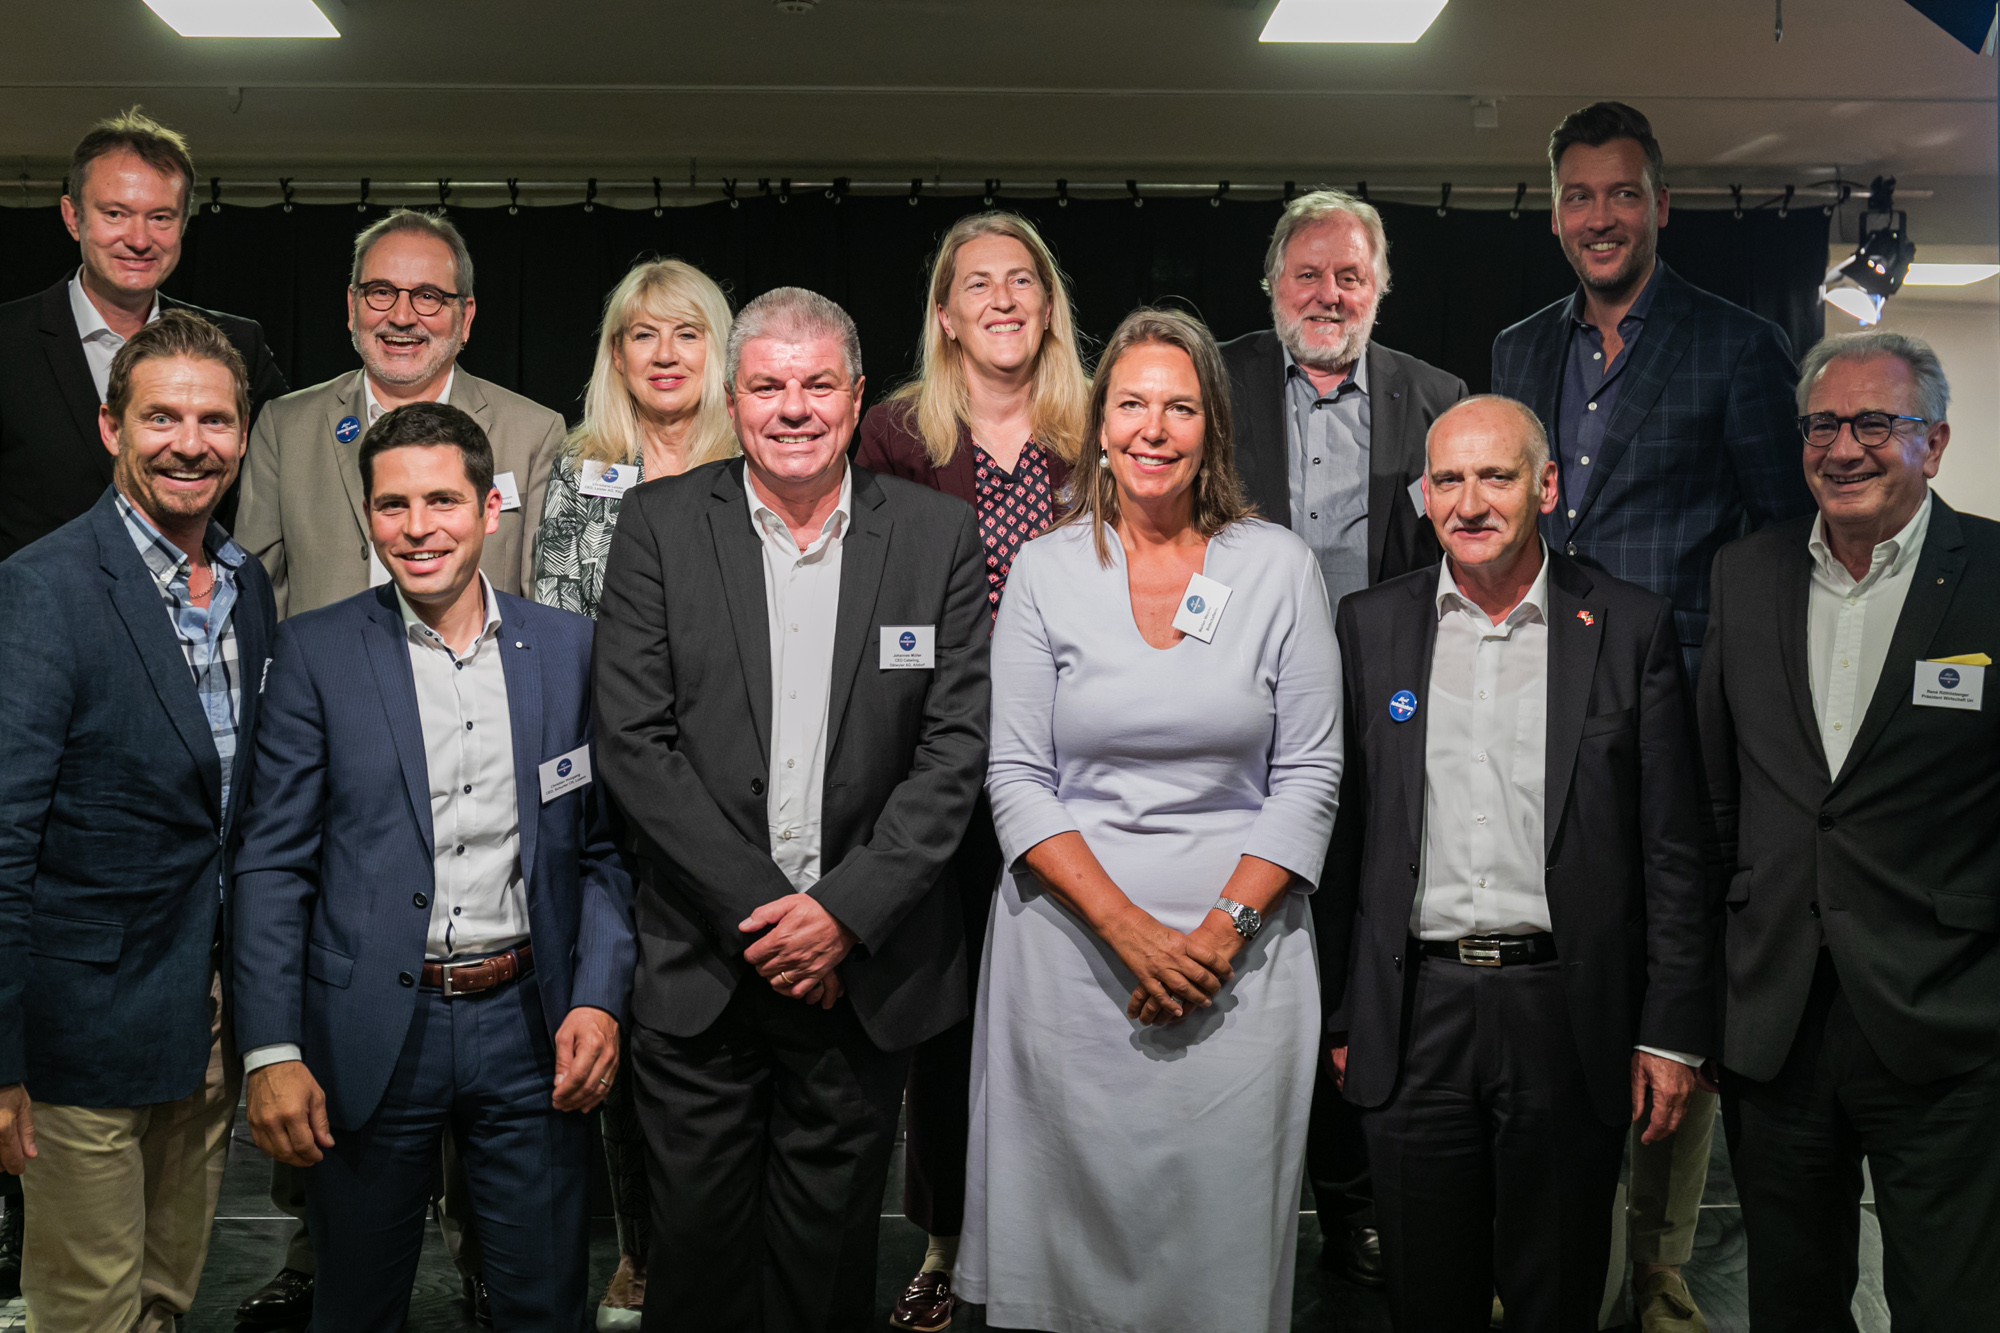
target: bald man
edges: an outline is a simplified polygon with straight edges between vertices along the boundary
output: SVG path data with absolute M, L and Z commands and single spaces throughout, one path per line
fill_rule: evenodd
M 1607 1228 L 1628 1124 L 1655 1143 L 1676 1131 L 1702 1059 L 1717 1050 L 1713 913 L 1704 892 L 1693 715 L 1669 601 L 1549 551 L 1537 523 L 1558 501 L 1557 469 L 1539 420 L 1520 402 L 1488 395 L 1459 402 L 1431 425 L 1422 491 L 1444 560 L 1345 598 L 1336 618 L 1345 671 L 1347 772 L 1335 849 L 1321 892 L 1340 894 L 1322 947 L 1330 1055 L 1348 1101 L 1362 1108 L 1390 1297 L 1400 1328 L 1484 1330 L 1497 1288 L 1512 1326 L 1580 1333 L 1595 1331 L 1610 1240 Z

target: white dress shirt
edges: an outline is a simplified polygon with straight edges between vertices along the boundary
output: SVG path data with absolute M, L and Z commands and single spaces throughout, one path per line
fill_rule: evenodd
M 768 830 L 773 859 L 795 889 L 806 893 L 821 875 L 821 814 L 826 762 L 828 709 L 844 535 L 851 521 L 852 469 L 845 468 L 836 507 L 810 545 L 801 552 L 782 518 L 760 499 L 747 473 L 744 480 L 752 521 L 761 541 L 769 623 L 772 696 L 771 768 L 767 791 Z
M 1826 539 L 1824 517 L 1816 518 L 1807 544 L 1813 563 L 1808 612 L 1810 688 L 1830 776 L 1839 774 L 1874 695 L 1927 532 L 1931 503 L 1928 493 L 1914 516 L 1896 535 L 1874 546 L 1868 572 L 1858 583 L 1834 556 Z
M 127 339 L 110 328 L 82 287 L 80 268 L 68 283 L 69 299 L 85 357 L 101 404 L 107 399 L 108 381 L 113 360 Z M 154 322 L 160 317 L 160 303 L 156 292 L 146 323 Z
M 487 619 L 467 654 L 459 656 L 420 619 L 398 589 L 397 597 L 406 631 L 424 744 L 434 836 L 433 883 L 426 961 L 470 960 L 502 952 L 529 940 L 526 889 L 520 861 L 519 819 L 509 704 L 502 663 L 501 617 L 493 589 L 481 573 Z M 260 1046 L 244 1056 L 245 1075 L 266 1065 L 303 1058 L 296 1044 Z

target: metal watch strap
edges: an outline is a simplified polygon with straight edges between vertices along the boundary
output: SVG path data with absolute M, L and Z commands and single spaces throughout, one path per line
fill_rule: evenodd
M 1215 905 L 1215 910 L 1222 910 L 1231 917 L 1236 932 L 1246 941 L 1254 938 L 1263 928 L 1263 918 L 1255 909 L 1224 897 L 1219 897 Z

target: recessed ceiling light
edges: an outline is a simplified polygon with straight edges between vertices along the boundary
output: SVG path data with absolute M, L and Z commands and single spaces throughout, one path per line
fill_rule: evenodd
M 283 38 L 337 38 L 341 35 L 312 0 L 144 0 L 147 5 L 182 37 Z
M 1413 43 L 1421 37 L 1445 6 L 1447 0 L 1280 0 L 1260 35 L 1261 42 L 1359 43 Z
M 1904 279 L 1904 286 L 1918 285 L 1955 286 L 1969 285 L 2000 274 L 2000 265 L 1971 263 L 1965 264 L 1943 263 L 1911 263 Z

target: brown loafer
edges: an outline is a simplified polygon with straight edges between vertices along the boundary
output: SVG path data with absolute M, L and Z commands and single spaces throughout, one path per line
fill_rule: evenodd
M 1707 1325 L 1681 1276 L 1677 1273 L 1661 1271 L 1650 1274 L 1635 1284 L 1635 1303 L 1638 1309 L 1638 1326 L 1642 1333 L 1707 1333 Z
M 949 1273 L 944 1271 L 918 1273 L 895 1304 L 889 1320 L 891 1328 L 915 1333 L 934 1333 L 950 1327 L 957 1301 L 951 1289 Z

